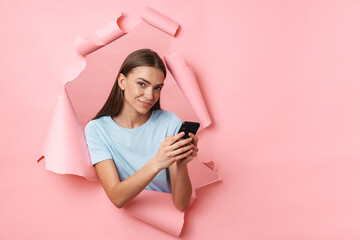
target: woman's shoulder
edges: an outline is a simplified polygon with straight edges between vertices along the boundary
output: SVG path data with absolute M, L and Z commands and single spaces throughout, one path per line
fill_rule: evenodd
M 89 121 L 86 125 L 84 130 L 86 131 L 84 132 L 93 131 L 99 127 L 100 126 L 104 125 L 108 120 L 109 116 L 102 116 L 102 117 L 95 119 Z
M 178 129 L 182 123 L 182 121 L 175 113 L 165 110 L 161 109 L 157 109 L 159 110 L 156 110 L 155 114 L 159 116 L 155 117 L 155 121 L 157 122 L 158 126 L 159 124 L 165 128 L 168 128 L 170 132 L 169 133 L 169 134 L 173 134 L 173 130 L 176 129 Z
M 153 110 L 155 111 L 154 114 L 157 118 L 162 119 L 169 120 L 180 119 L 175 113 L 162 109 L 156 109 L 158 110 Z

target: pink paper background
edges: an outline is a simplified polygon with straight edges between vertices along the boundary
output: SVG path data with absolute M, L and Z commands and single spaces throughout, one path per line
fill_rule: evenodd
M 224 182 L 200 190 L 197 194 L 198 199 L 188 214 L 182 236 L 185 239 L 359 239 L 360 205 L 359 145 L 360 141 L 359 91 L 360 87 L 360 1 L 354 1 L 169 1 L 83 1 L 20 1 L 1 0 L 0 5 L 0 103 L 2 115 L 1 121 L 0 216 L 0 239 L 148 239 L 177 239 L 169 235 L 119 213 L 107 198 L 101 186 L 77 176 L 64 176 L 44 170 L 44 162 L 37 163 L 57 96 L 62 89 L 62 78 L 67 66 L 67 60 L 72 53 L 75 36 L 94 38 L 94 30 L 109 22 L 123 12 L 130 22 L 137 23 L 146 5 L 170 17 L 181 26 L 169 49 L 178 52 L 195 72 L 214 125 L 201 135 L 200 147 L 202 158 L 214 161 Z

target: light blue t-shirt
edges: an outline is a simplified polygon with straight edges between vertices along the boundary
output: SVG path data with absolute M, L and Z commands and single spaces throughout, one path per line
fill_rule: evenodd
M 146 164 L 151 159 L 157 154 L 160 145 L 167 136 L 177 133 L 180 128 L 182 121 L 174 113 L 161 109 L 153 111 L 147 122 L 142 126 L 132 129 L 123 128 L 119 125 L 109 116 L 104 116 L 89 122 L 85 128 L 85 135 L 91 159 L 92 165 L 107 159 L 113 159 L 121 181 L 131 176 Z M 145 189 L 171 193 L 171 189 L 169 169 L 168 168 L 159 172 L 149 185 Z

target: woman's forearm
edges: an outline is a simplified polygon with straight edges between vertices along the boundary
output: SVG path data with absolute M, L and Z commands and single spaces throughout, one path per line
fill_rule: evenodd
M 174 191 L 172 194 L 175 207 L 181 211 L 184 211 L 189 206 L 192 193 L 192 187 L 190 179 L 188 173 L 187 164 L 178 163 L 175 164 L 177 165 L 176 178 L 175 184 Z
M 109 196 L 111 200 L 118 208 L 122 208 L 125 204 L 137 196 L 153 179 L 157 175 L 159 171 L 153 168 L 150 161 L 146 164 L 139 170 L 134 174 L 126 179 L 116 184 L 111 188 Z

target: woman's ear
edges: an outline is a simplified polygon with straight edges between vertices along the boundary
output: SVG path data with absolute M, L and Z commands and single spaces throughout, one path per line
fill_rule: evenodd
M 117 79 L 119 87 L 122 89 L 120 90 L 125 90 L 126 82 L 126 77 L 121 73 L 120 72 L 118 79 Z

